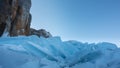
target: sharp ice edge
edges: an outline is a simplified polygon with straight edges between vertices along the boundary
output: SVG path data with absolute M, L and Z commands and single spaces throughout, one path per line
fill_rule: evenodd
M 96 44 L 88 44 L 75 41 L 70 41 L 62 42 L 60 38 L 61 37 L 54 37 L 46 39 L 41 37 L 42 38 L 40 38 L 36 36 L 30 36 L 28 37 L 21 36 L 17 37 L 4 37 L 0 38 L 0 68 L 102 68 L 119 68 L 120 66 L 120 48 L 119 48 L 114 44 L 105 42 Z

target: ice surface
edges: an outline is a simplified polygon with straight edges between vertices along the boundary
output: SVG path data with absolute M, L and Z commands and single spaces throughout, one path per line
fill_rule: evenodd
M 55 37 L 47 38 L 47 39 L 42 37 L 40 38 L 36 36 L 32 35 L 34 36 L 30 36 L 26 37 L 25 36 L 11 37 L 4 37 L 0 38 L 0 68 L 120 68 L 120 48 L 119 48 L 114 44 L 105 42 L 96 44 L 92 43 L 94 44 L 83 43 L 75 41 L 63 41 L 59 38 L 61 37 Z

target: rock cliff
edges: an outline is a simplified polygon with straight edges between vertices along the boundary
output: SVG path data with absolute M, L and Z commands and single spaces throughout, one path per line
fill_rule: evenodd
M 31 0 L 0 0 L 0 36 L 1 36 L 5 33 L 7 32 L 8 34 L 8 36 L 12 36 L 25 35 L 27 36 L 32 35 L 36 35 L 38 36 L 43 35 L 44 38 L 48 33 L 48 32 L 44 30 L 45 31 L 38 30 L 38 31 L 34 29 L 30 29 L 30 27 L 32 16 L 30 13 L 31 4 Z M 51 35 L 50 32 L 49 35 Z M 44 33 L 41 33 L 42 32 Z

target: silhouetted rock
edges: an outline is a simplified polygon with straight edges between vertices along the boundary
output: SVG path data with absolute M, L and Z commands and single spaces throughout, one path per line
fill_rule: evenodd
M 32 28 L 30 30 L 30 35 L 36 35 L 40 37 L 42 36 L 43 37 L 47 38 L 52 37 L 52 35 L 44 29 L 37 30 Z

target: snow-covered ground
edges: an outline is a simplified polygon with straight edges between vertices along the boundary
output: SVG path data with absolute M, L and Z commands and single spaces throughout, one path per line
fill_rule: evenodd
M 4 37 L 0 38 L 0 68 L 120 68 L 120 48 L 119 48 L 114 44 L 105 42 L 96 44 L 92 43 L 94 44 L 83 43 L 75 41 L 65 41 L 65 42 L 60 39 L 60 37 L 55 37 L 44 39 L 46 38 L 40 38 L 36 36 L 31 36 L 27 37 L 23 36 L 18 36 L 20 37 Z

